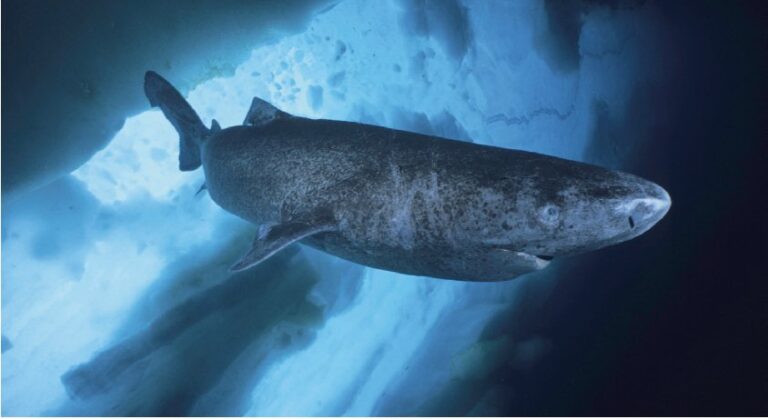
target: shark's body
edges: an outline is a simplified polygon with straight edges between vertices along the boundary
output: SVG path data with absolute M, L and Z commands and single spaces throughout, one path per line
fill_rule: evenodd
M 357 263 L 403 273 L 449 279 L 480 281 L 506 280 L 545 267 L 553 257 L 587 251 L 628 240 L 645 232 L 664 216 L 670 204 L 669 196 L 661 187 L 634 176 L 594 166 L 533 153 L 467 143 L 357 123 L 293 117 L 256 98 L 243 126 L 220 129 L 215 122 L 209 131 L 175 89 L 155 73 L 148 72 L 144 87 L 152 105 L 159 105 L 181 135 L 180 169 L 189 171 L 203 165 L 209 195 L 222 208 L 261 227 L 251 250 L 232 268 L 240 271 L 256 264 L 296 240 Z

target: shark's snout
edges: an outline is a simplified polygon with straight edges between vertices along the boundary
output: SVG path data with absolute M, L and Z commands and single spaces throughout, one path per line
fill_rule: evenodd
M 634 233 L 633 236 L 639 235 L 648 230 L 664 217 L 668 211 L 671 205 L 671 199 L 667 191 L 658 185 L 648 182 L 643 188 L 644 193 L 640 196 L 635 196 L 630 198 L 618 205 L 616 209 L 617 213 L 626 217 L 629 229 Z

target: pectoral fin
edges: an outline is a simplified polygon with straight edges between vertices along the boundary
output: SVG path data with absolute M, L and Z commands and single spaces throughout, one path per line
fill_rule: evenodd
M 263 227 L 253 242 L 250 250 L 237 262 L 229 269 L 232 271 L 241 271 L 256 265 L 291 244 L 302 239 L 312 235 L 324 232 L 332 231 L 336 229 L 335 223 L 314 223 L 290 222 L 267 227 Z

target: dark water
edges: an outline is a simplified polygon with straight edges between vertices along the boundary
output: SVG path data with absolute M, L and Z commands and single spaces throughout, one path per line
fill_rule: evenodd
M 704 2 L 696 5 L 674 3 L 662 5 L 663 17 L 673 28 L 668 41 L 677 46 L 679 65 L 670 75 L 668 84 L 634 91 L 630 114 L 614 135 L 622 137 L 644 133 L 650 139 L 626 167 L 636 173 L 658 176 L 675 200 L 668 220 L 651 233 L 657 239 L 631 243 L 623 249 L 606 249 L 578 262 L 571 278 L 559 284 L 534 327 L 554 336 L 562 349 L 536 372 L 523 378 L 527 390 L 517 398 L 528 414 L 645 415 L 765 415 L 768 361 L 762 354 L 768 322 L 766 267 L 760 262 L 768 253 L 766 238 L 766 151 L 768 106 L 766 100 L 766 30 L 758 22 L 767 17 L 764 3 L 729 5 Z M 649 127 L 643 119 L 660 111 L 669 114 L 663 123 Z

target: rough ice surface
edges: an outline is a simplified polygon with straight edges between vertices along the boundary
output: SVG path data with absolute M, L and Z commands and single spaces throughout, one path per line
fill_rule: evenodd
M 551 344 L 544 335 L 515 339 L 482 336 L 496 314 L 522 303 L 536 306 L 563 275 L 556 262 L 547 270 L 505 283 L 477 284 L 413 277 L 362 267 L 302 246 L 293 246 L 252 271 L 231 276 L 226 269 L 246 249 L 255 228 L 218 208 L 205 194 L 194 195 L 204 181 L 202 172 L 178 172 L 178 136 L 157 109 L 131 116 L 110 144 L 72 174 L 6 205 L 3 212 L 2 309 L 3 324 L 2 415 L 400 415 L 433 413 L 432 399 L 452 385 L 485 377 L 493 371 L 501 353 L 512 354 L 522 369 L 544 361 Z M 617 166 L 632 147 L 590 149 L 600 118 L 623 117 L 633 86 L 654 80 L 654 69 L 640 65 L 661 41 L 643 27 L 653 23 L 651 6 L 632 9 L 591 8 L 582 14 L 581 30 L 573 34 L 557 32 L 543 3 L 535 1 L 347 1 L 316 17 L 305 32 L 254 48 L 249 60 L 236 64 L 234 75 L 204 81 L 187 94 L 206 125 L 215 117 L 223 127 L 240 124 L 254 95 L 288 112 L 307 117 L 356 121 Z M 492 415 L 494 394 L 479 395 L 472 412 Z

